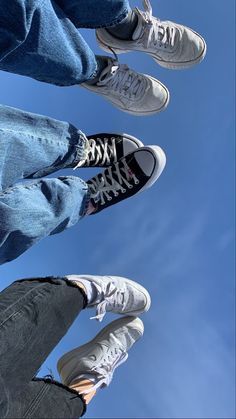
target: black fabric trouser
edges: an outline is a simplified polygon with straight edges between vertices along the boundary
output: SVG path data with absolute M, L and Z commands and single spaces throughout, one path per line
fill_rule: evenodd
M 77 418 L 83 415 L 86 409 L 84 401 L 78 393 L 50 379 L 39 379 L 34 377 L 49 354 L 65 334 L 79 313 L 87 304 L 87 298 L 80 289 L 64 278 L 49 277 L 41 279 L 30 279 L 17 281 L 1 292 L 0 297 L 0 418 L 39 418 L 50 418 L 62 419 Z

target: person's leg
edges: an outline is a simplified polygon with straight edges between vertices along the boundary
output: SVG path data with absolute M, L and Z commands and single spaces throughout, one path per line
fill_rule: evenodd
M 143 333 L 143 323 L 130 315 L 138 315 L 150 309 L 150 297 L 147 291 L 139 284 L 128 279 L 114 276 L 70 275 L 62 278 L 58 277 L 39 278 L 17 281 L 0 293 L 0 397 L 0 417 L 5 418 L 73 418 L 82 415 L 86 409 L 80 395 L 83 394 L 83 399 L 88 403 L 95 393 L 96 389 L 110 382 L 115 368 L 128 357 L 127 352 L 133 344 Z M 67 331 L 74 319 L 85 306 L 87 307 L 107 310 L 116 313 L 125 314 L 130 316 L 114 322 L 104 328 L 93 341 L 83 346 L 85 350 L 77 349 L 63 356 L 58 363 L 59 371 L 65 385 L 55 382 L 50 378 L 34 378 L 35 374 L 50 352 Z M 105 350 L 100 353 L 96 352 L 99 345 Z
M 10 187 L 17 181 L 24 179 L 37 178 L 42 177 L 64 168 L 87 167 L 105 167 L 110 165 L 129 153 L 144 145 L 142 142 L 133 136 L 125 134 L 109 133 L 104 133 L 86 136 L 78 129 L 69 123 L 57 120 L 44 116 L 27 112 L 0 104 L 0 191 Z
M 93 28 L 106 27 L 115 25 L 119 23 L 125 19 L 129 13 L 131 9 L 128 0 L 55 0 L 55 1 L 73 23 L 76 27 Z
M 40 367 L 49 354 L 65 334 L 82 309 L 87 305 L 87 297 L 83 290 L 65 278 L 48 277 L 48 278 L 17 281 L 0 293 L 0 378 L 1 392 L 0 417 L 36 417 L 33 413 L 43 398 L 52 397 L 54 403 L 53 395 L 62 393 L 60 387 L 43 381 L 31 382 Z M 73 406 L 80 407 L 79 416 L 83 408 L 83 402 L 68 389 L 61 401 L 68 407 L 67 413 L 75 411 L 69 407 L 71 399 L 78 398 Z M 44 417 L 59 417 L 50 415 Z M 56 402 L 60 404 L 60 398 Z M 59 412 L 55 406 L 55 412 Z
M 84 134 L 79 130 L 69 123 L 60 121 L 47 117 L 27 112 L 0 104 L 0 191 L 12 186 L 15 182 L 25 178 L 40 178 L 63 168 L 75 166 L 87 156 L 87 140 Z
M 162 149 L 157 146 L 140 147 L 115 162 L 102 172 L 85 182 L 79 178 L 71 176 L 48 179 L 35 180 L 25 184 L 18 184 L 0 193 L 0 264 L 14 259 L 40 240 L 50 235 L 59 233 L 78 222 L 83 216 L 97 213 L 132 196 L 145 190 L 153 185 L 159 177 L 164 169 L 166 162 L 166 158 Z
M 47 236 L 59 233 L 72 226 L 78 222 L 85 214 L 90 197 L 87 184 L 79 178 L 71 176 L 65 177 L 37 180 L 24 184 L 19 184 L 0 193 L 0 264 L 8 262 L 16 258 L 32 246 Z
M 92 78 L 97 71 L 97 62 L 95 56 L 74 25 L 66 16 L 60 7 L 52 0 L 13 0 L 9 1 L 5 0 L 0 3 L 0 70 L 6 71 L 22 75 L 31 77 L 38 80 L 62 86 L 75 85 Z

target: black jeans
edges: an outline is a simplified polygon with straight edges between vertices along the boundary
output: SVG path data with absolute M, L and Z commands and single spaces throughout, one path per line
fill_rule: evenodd
M 38 370 L 49 354 L 65 334 L 76 317 L 87 304 L 86 296 L 80 289 L 63 278 L 48 277 L 41 279 L 31 279 L 17 281 L 0 293 L 0 418 L 36 418 L 40 419 L 45 418 L 67 419 L 81 417 L 86 410 L 84 401 L 78 393 L 50 379 L 42 379 L 34 378 Z

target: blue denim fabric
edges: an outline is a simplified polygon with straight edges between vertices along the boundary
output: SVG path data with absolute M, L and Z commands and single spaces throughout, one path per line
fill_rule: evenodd
M 50 379 L 40 379 L 34 378 L 42 364 L 53 349 L 67 332 L 69 328 L 82 309 L 87 305 L 87 298 L 80 289 L 68 281 L 62 278 L 49 278 L 17 281 L 0 293 L 0 418 L 29 418 L 40 419 L 44 418 L 67 419 L 81 417 L 85 411 L 85 404 L 78 393 Z
M 28 76 L 41 81 L 63 86 L 78 84 L 94 77 L 97 70 L 96 57 L 78 31 L 76 27 L 88 27 L 92 28 L 115 25 L 125 18 L 129 10 L 128 0 L 24 0 L 1 0 L 0 5 L 0 70 Z
M 58 233 L 78 222 L 84 215 L 89 197 L 87 184 L 78 177 L 72 176 L 53 178 L 41 178 L 60 169 L 74 165 L 84 157 L 85 136 L 73 126 L 67 123 L 54 120 L 46 117 L 25 112 L 12 108 L 0 105 L 0 264 L 13 260 L 44 237 Z

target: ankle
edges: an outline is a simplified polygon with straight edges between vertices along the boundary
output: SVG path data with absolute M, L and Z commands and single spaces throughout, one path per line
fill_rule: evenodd
M 80 289 L 84 290 L 83 291 L 86 295 L 87 297 L 87 291 L 85 286 L 81 283 L 77 281 L 72 281 L 72 283 Z
M 86 404 L 88 404 L 96 394 L 96 389 L 93 389 L 94 385 L 94 384 L 91 380 L 82 378 L 79 378 L 73 382 L 73 383 L 68 387 L 78 392 L 83 398 Z
M 86 215 L 92 215 L 96 210 L 96 209 L 92 203 L 93 202 L 89 201 L 86 213 Z

